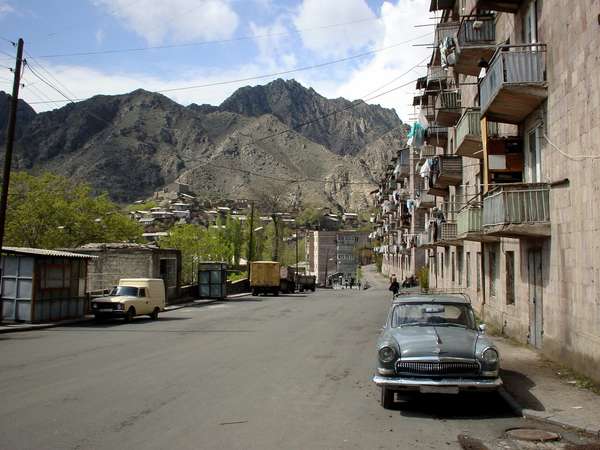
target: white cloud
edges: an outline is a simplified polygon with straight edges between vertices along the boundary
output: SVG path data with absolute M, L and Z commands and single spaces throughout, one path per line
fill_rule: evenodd
M 127 0 L 94 0 L 95 4 L 104 6 L 130 28 L 145 39 L 149 44 L 154 45 L 166 42 L 186 42 L 199 39 L 223 39 L 231 37 L 238 26 L 239 18 L 229 4 L 228 0 L 207 0 L 200 3 L 196 0 L 139 0 L 135 1 Z
M 4 16 L 10 13 L 14 12 L 14 8 L 7 2 L 0 0 L 0 17 Z
M 257 36 L 254 41 L 258 49 L 258 60 L 263 67 L 265 71 L 279 71 L 291 69 L 297 66 L 297 60 L 290 45 L 289 29 L 285 26 L 283 17 L 279 16 L 272 25 L 264 26 L 260 26 L 252 22 L 250 24 L 251 35 Z
M 301 35 L 303 45 L 310 50 L 322 56 L 329 56 L 340 57 L 378 41 L 381 37 L 382 27 L 376 16 L 364 0 L 303 0 L 294 19 L 295 26 L 299 29 L 311 29 L 311 31 Z M 349 26 L 326 28 L 315 30 L 315 28 L 355 21 Z
M 430 34 L 417 42 L 408 43 L 397 48 L 377 53 L 373 59 L 350 74 L 347 81 L 336 89 L 336 94 L 351 99 L 361 98 L 378 87 L 395 79 L 431 54 L 431 49 L 422 46 L 418 47 L 412 45 L 416 43 L 433 43 L 433 27 L 414 28 L 415 25 L 427 23 L 430 13 L 428 12 L 429 0 L 400 0 L 395 4 L 386 1 L 382 6 L 381 14 L 384 30 L 384 37 L 377 43 L 377 47 L 385 47 L 396 44 L 421 35 Z M 397 113 L 404 122 L 408 122 L 413 113 L 412 100 L 416 84 L 412 81 L 408 86 L 375 99 L 369 102 L 396 109 Z M 425 67 L 418 67 L 373 95 L 381 93 L 406 83 L 426 74 Z M 419 65 L 424 66 L 427 60 Z

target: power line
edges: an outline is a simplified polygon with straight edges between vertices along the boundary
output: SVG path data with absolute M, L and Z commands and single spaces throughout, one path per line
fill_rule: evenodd
M 172 88 L 157 90 L 153 90 L 153 92 L 160 93 L 165 93 L 219 86 L 263 79 L 304 71 L 311 70 L 349 61 L 355 59 L 362 58 L 383 51 L 398 47 L 411 42 L 422 38 L 429 35 L 424 35 L 388 46 L 339 59 L 333 60 L 318 64 L 291 69 L 283 71 L 243 78 L 236 79 L 182 87 Z M 52 103 L 61 103 L 65 100 L 53 100 Z M 74 101 L 80 101 L 86 99 L 74 99 Z
M 339 27 L 372 21 L 381 19 L 378 17 L 371 17 L 352 21 L 302 29 L 296 29 L 286 32 L 258 34 L 243 36 L 235 38 L 216 40 L 210 40 L 188 43 L 138 47 L 79 52 L 56 54 L 41 55 L 40 58 L 53 58 L 68 57 L 91 56 L 125 53 L 146 51 L 151 50 L 158 50 L 180 48 L 209 45 L 236 42 L 248 40 L 259 39 L 270 37 L 278 37 L 305 33 L 306 32 Z
M 0 40 L 6 41 L 7 42 L 14 46 L 16 46 L 16 42 L 13 41 L 7 38 L 0 36 Z

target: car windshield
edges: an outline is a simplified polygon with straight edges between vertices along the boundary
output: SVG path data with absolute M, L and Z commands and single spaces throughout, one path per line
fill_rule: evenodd
M 138 289 L 137 287 L 125 286 L 115 286 L 110 293 L 110 296 L 138 296 Z
M 475 329 L 475 322 L 472 309 L 468 305 L 462 304 L 438 303 L 424 303 L 410 303 L 397 305 L 394 309 L 392 319 L 392 327 L 415 326 L 451 326 L 462 327 L 471 329 Z

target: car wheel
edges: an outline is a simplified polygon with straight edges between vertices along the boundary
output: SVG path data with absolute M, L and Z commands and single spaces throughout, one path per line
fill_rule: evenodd
M 394 399 L 394 391 L 382 385 L 381 390 L 381 404 L 384 409 L 394 409 L 395 404 Z
M 158 320 L 159 314 L 160 309 L 157 306 L 150 315 L 150 318 L 153 320 Z
M 252 296 L 258 296 L 258 291 L 255 289 L 253 289 L 252 292 Z
M 131 321 L 135 315 L 135 309 L 133 306 L 129 308 L 124 317 L 124 321 L 127 322 L 131 322 Z

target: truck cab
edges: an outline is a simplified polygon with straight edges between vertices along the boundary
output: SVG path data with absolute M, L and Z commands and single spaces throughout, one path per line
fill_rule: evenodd
M 120 279 L 118 285 L 111 290 L 108 296 L 103 297 L 92 300 L 91 307 L 93 313 L 96 319 L 102 319 L 112 317 L 120 317 L 127 321 L 131 321 L 135 316 L 144 315 L 150 316 L 153 320 L 157 320 L 160 312 L 165 310 L 165 289 L 163 279 L 137 278 L 130 278 L 128 279 Z

